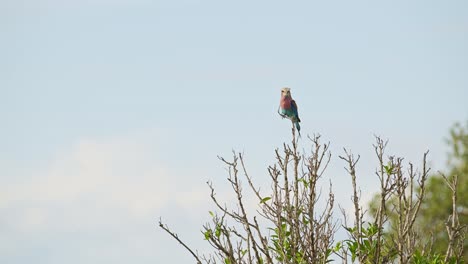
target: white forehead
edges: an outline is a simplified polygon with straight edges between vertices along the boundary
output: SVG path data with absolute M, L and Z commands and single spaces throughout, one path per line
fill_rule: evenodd
M 284 87 L 286 88 L 282 88 L 282 92 L 290 92 L 290 88 Z

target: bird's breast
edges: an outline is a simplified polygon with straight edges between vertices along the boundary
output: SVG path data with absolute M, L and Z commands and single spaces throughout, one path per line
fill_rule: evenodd
M 280 101 L 280 107 L 284 109 L 288 109 L 291 108 L 291 102 L 290 98 L 289 100 L 286 98 L 282 98 Z

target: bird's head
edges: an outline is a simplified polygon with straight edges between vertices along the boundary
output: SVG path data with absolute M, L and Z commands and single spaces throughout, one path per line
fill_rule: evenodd
M 291 95 L 290 88 L 284 87 L 286 88 L 282 88 L 281 92 L 281 96 L 284 97 L 291 97 Z

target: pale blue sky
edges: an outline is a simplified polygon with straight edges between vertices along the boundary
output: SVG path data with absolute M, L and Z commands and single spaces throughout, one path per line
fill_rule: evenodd
M 350 194 L 349 183 L 338 157 L 345 146 L 362 155 L 363 193 L 376 192 L 372 173 L 375 162 L 372 152 L 373 134 L 390 139 L 390 153 L 404 156 L 417 163 L 426 149 L 436 170 L 444 167 L 446 149 L 443 140 L 453 122 L 468 120 L 468 5 L 466 1 L 239 1 L 227 3 L 221 1 L 77 0 L 0 0 L 0 263 L 192 263 L 190 257 L 176 242 L 156 228 L 156 220 L 160 215 L 196 248 L 206 249 L 199 231 L 211 207 L 205 182 L 210 178 L 223 190 L 225 171 L 215 155 L 229 156 L 232 149 L 245 152 L 250 170 L 260 183 L 265 183 L 267 165 L 273 161 L 273 150 L 288 139 L 290 124 L 276 115 L 281 86 L 289 86 L 299 106 L 304 134 L 321 133 L 332 145 L 333 158 L 328 176 L 335 185 L 338 201 L 347 206 Z

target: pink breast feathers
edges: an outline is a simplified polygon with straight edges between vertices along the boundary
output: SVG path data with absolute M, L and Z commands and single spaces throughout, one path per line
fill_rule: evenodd
M 290 109 L 291 107 L 291 103 L 292 99 L 287 97 L 283 97 L 282 99 L 281 97 L 280 103 L 280 107 L 284 109 Z

